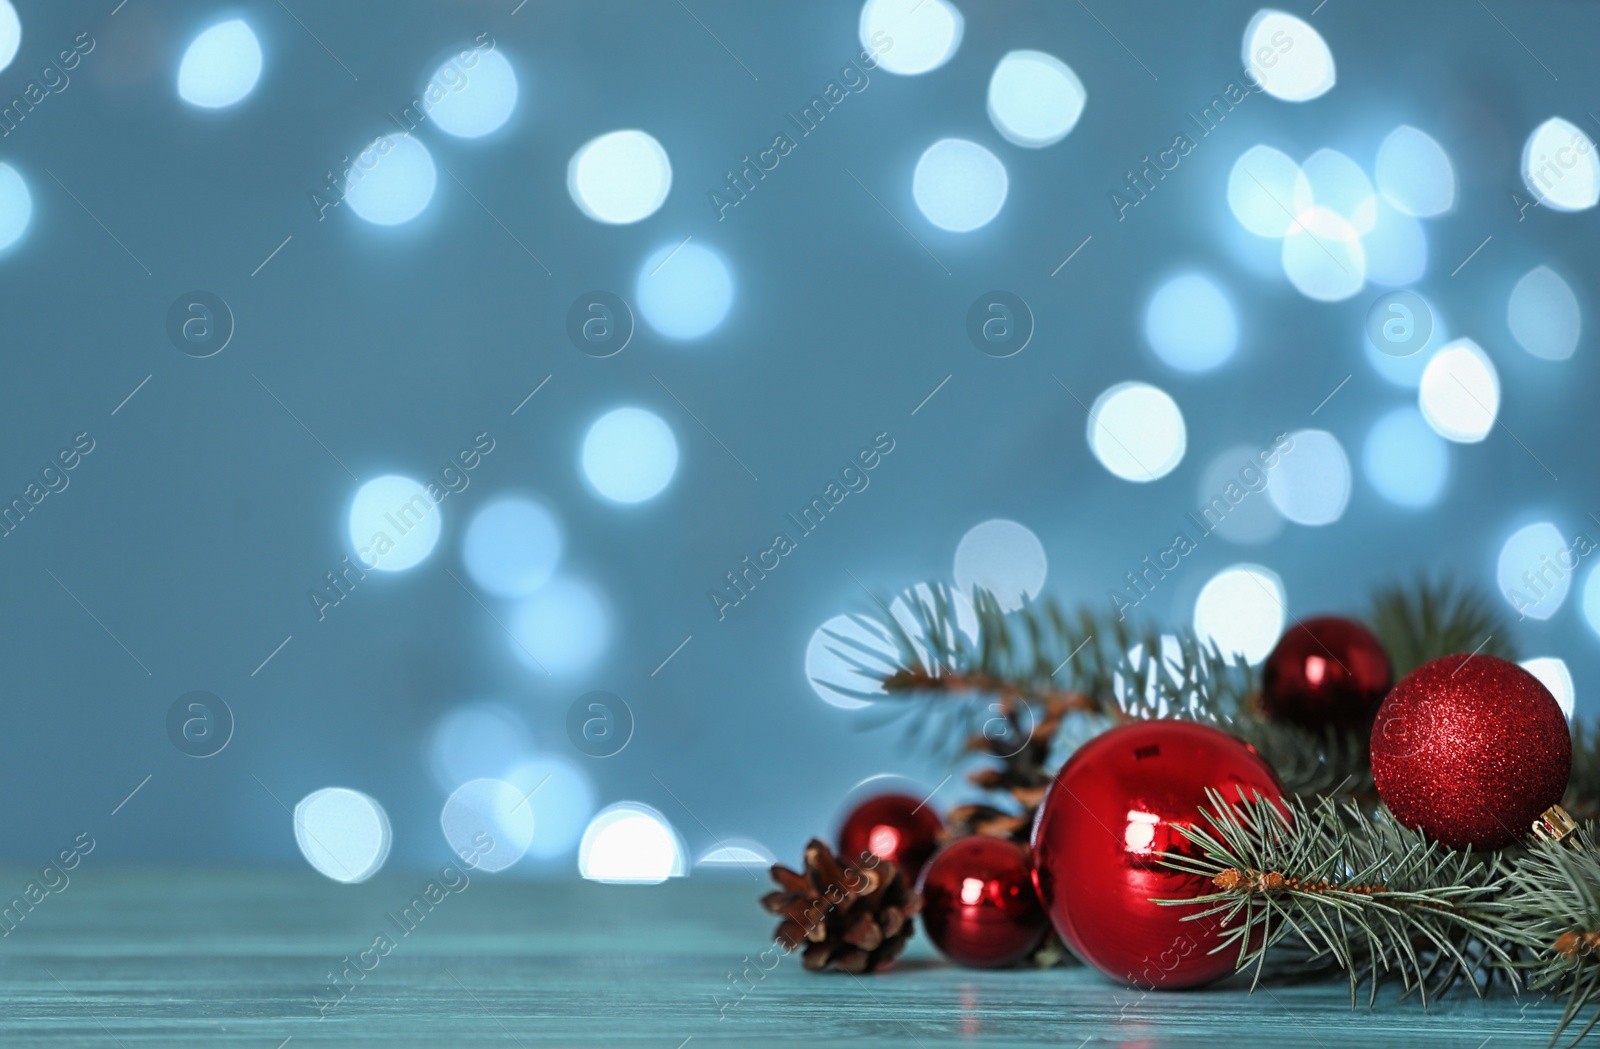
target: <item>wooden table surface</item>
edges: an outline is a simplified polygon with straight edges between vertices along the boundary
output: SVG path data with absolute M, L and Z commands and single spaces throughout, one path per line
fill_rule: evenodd
M 288 1046 L 546 1047 L 813 1046 L 1179 1046 L 1461 1047 L 1547 1045 L 1556 1010 L 1550 1000 L 1455 997 L 1422 1010 L 1409 1000 L 1352 1009 L 1344 985 L 1280 986 L 1251 995 L 1235 984 L 1182 993 L 1139 994 L 1082 969 L 991 972 L 961 969 L 940 960 L 920 933 L 900 966 L 876 976 L 813 975 L 787 957 L 742 996 L 728 981 L 765 947 L 772 922 L 754 903 L 766 884 L 738 871 L 644 887 L 497 880 L 481 873 L 450 888 L 437 874 L 388 872 L 362 886 L 337 886 L 310 872 L 82 870 L 59 894 L 46 896 L 0 943 L 0 1047 L 71 1046 Z M 409 934 L 392 921 L 432 883 L 438 903 Z M 345 970 L 348 956 L 353 989 L 329 990 L 330 970 Z M 6 892 L 27 885 L 29 872 L 0 872 Z M 382 957 L 369 949 L 381 934 L 393 944 Z M 719 1014 L 717 1001 L 740 1003 Z

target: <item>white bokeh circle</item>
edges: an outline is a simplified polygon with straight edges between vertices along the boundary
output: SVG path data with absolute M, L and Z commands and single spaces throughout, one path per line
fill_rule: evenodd
M 535 834 L 535 821 L 532 809 L 516 786 L 497 778 L 479 778 L 463 784 L 452 792 L 441 810 L 440 823 L 445 837 L 457 857 L 469 867 L 493 873 L 508 869 L 526 854 Z
M 1210 277 L 1197 273 L 1184 273 L 1167 280 L 1150 297 L 1144 316 L 1144 334 L 1153 350 L 1165 363 L 1184 372 L 1199 373 L 1219 367 L 1235 354 L 1239 341 L 1239 327 L 1234 307 L 1225 292 Z
M 22 34 L 22 25 L 17 12 L 10 0 L 0 0 L 0 71 L 6 69 L 12 62 L 20 46 Z
M 732 306 L 735 290 L 733 276 L 726 263 L 717 252 L 687 238 L 681 243 L 660 247 L 645 260 L 636 279 L 636 304 L 645 321 L 660 334 L 672 339 L 689 340 L 708 334 L 722 323 Z
M 1171 472 L 1181 462 L 1187 447 L 1187 433 L 1182 413 L 1170 395 L 1156 387 L 1138 382 L 1125 382 L 1110 387 L 1097 398 L 1088 412 L 1087 438 L 1091 451 L 1106 469 L 1121 479 L 1136 482 L 1154 481 Z
M 26 183 L 18 171 L 10 165 L 0 161 L 0 251 L 7 250 L 20 240 L 30 224 L 33 210 L 32 198 Z
M 1524 184 L 1540 204 L 1565 212 L 1587 210 L 1600 201 L 1600 155 L 1592 138 L 1578 126 L 1557 116 L 1546 121 L 1531 133 L 1524 147 L 1521 166 Z
M 588 141 L 575 152 L 568 164 L 567 187 L 574 202 L 587 217 L 604 224 L 628 224 L 640 221 L 655 213 L 667 199 L 672 183 L 672 169 L 667 153 L 658 140 L 642 130 L 624 129 L 606 133 Z
M 1512 533 L 1501 547 L 1496 566 L 1496 580 L 1501 593 L 1519 616 L 1542 621 L 1550 619 L 1562 606 L 1571 588 L 1573 575 L 1577 567 L 1580 549 L 1569 545 L 1555 524 L 1548 521 L 1539 521 L 1527 525 Z
M 433 197 L 437 184 L 437 171 L 431 154 L 413 134 L 385 134 L 357 155 L 346 178 L 344 200 L 358 217 L 377 225 L 396 225 L 409 221 L 422 213 Z
M 1361 290 L 1366 280 L 1366 257 L 1359 230 L 1351 221 L 1329 208 L 1316 205 L 1297 213 L 1284 238 L 1281 260 L 1284 272 L 1294 286 L 1307 297 L 1321 302 L 1335 302 L 1350 298 Z
M 1269 473 L 1266 491 L 1277 510 L 1291 522 L 1311 526 L 1332 524 L 1343 515 L 1351 494 L 1352 474 L 1350 461 L 1338 439 L 1327 430 L 1307 429 L 1292 433 L 1293 447 L 1283 453 L 1278 465 Z
M 580 841 L 578 857 L 579 872 L 585 879 L 607 883 L 630 884 L 654 884 L 685 875 L 688 869 L 686 849 L 671 823 L 657 810 L 641 803 L 624 801 L 608 806 L 591 819 Z
M 608 647 L 611 633 L 611 617 L 601 592 L 586 580 L 565 576 L 558 576 L 529 596 L 522 599 L 514 606 L 506 623 L 512 652 L 522 662 L 551 676 L 565 677 L 577 674 L 592 667 Z
M 1034 532 L 1023 525 L 1007 519 L 993 519 L 974 526 L 965 533 L 956 548 L 953 570 L 957 591 L 970 596 L 980 588 L 990 592 L 1003 611 L 1015 610 L 1037 597 L 1043 587 L 1048 569 L 1048 562 L 1043 545 Z
M 177 93 L 187 103 L 203 109 L 221 109 L 237 104 L 253 91 L 262 73 L 263 56 L 258 38 L 245 20 L 233 19 L 213 26 L 200 33 L 187 48 L 181 60 L 177 80 Z
M 368 567 L 384 571 L 401 571 L 413 567 L 431 554 L 441 534 L 441 515 L 426 486 L 403 475 L 385 475 L 367 482 L 358 489 L 348 515 L 349 538 L 361 561 Z
M 887 630 L 877 622 L 850 615 L 837 615 L 824 622 L 812 635 L 805 652 L 805 672 L 807 680 L 818 697 L 831 706 L 846 710 L 860 709 L 872 705 L 873 697 L 885 695 L 881 681 L 898 666 L 897 646 Z
M 429 118 L 445 133 L 462 138 L 479 138 L 500 129 L 510 118 L 518 103 L 519 85 L 515 71 L 507 58 L 499 50 L 465 51 L 443 63 L 432 76 L 425 90 L 424 104 Z M 468 56 L 477 55 L 468 67 Z
M 1293 209 L 1299 215 L 1315 206 L 1330 210 L 1348 222 L 1359 235 L 1371 232 L 1376 216 L 1377 195 L 1367 175 L 1355 161 L 1345 154 L 1333 149 L 1324 148 L 1316 151 L 1301 163 L 1293 191 Z
M 949 61 L 959 47 L 964 32 L 964 20 L 960 11 L 946 0 L 866 0 L 861 9 L 858 27 L 860 42 L 863 48 L 874 55 L 878 67 L 889 73 L 908 76 L 928 73 Z
M 1558 361 L 1570 358 L 1578 346 L 1582 331 L 1582 310 L 1570 284 L 1549 267 L 1541 265 L 1531 270 L 1518 280 L 1508 299 L 1507 324 L 1514 338 L 1529 354 L 1547 360 Z
M 1202 588 L 1196 600 L 1193 623 L 1196 637 L 1208 645 L 1214 643 L 1224 656 L 1240 655 L 1251 664 L 1260 663 L 1273 649 L 1282 633 L 1285 620 L 1286 597 L 1281 579 L 1271 570 L 1255 564 L 1236 564 L 1216 574 Z
M 583 474 L 597 493 L 612 502 L 634 504 L 653 498 L 666 488 L 676 472 L 679 454 L 676 440 L 670 427 L 657 415 L 641 408 L 623 407 L 608 412 L 591 425 L 583 441 L 581 459 Z
M 562 529 L 554 514 L 542 503 L 524 497 L 506 496 L 491 501 L 477 511 L 468 526 L 463 542 L 462 557 L 469 575 L 483 589 L 497 596 L 514 597 L 524 596 L 538 589 L 552 577 L 562 557 L 564 546 Z
M 1444 346 L 1428 360 L 1419 385 L 1419 406 L 1426 421 L 1441 437 L 1461 443 L 1475 443 L 1484 440 L 1492 429 L 1498 416 L 1500 401 L 1500 385 L 1497 371 L 1488 357 L 1476 343 L 1469 339 L 1458 339 Z
M 1004 164 L 985 147 L 965 139 L 947 138 L 936 142 L 919 157 L 913 176 L 913 197 L 919 209 L 931 224 L 950 232 L 970 232 L 987 224 L 998 215 L 1007 197 L 1009 181 Z
M 1565 661 L 1557 657 L 1536 657 L 1522 661 L 1519 665 L 1535 677 L 1549 690 L 1568 719 L 1572 718 L 1575 708 L 1575 686 L 1571 672 Z
M 1071 131 L 1080 118 L 1086 103 L 1086 90 L 1075 72 L 1057 57 L 1041 51 L 1019 50 L 1005 54 L 996 66 L 988 86 L 987 107 L 989 118 L 1001 135 L 1014 144 L 1028 148 L 1043 148 L 1061 140 Z
M 391 826 L 383 807 L 368 795 L 347 788 L 331 787 L 312 792 L 297 803 L 293 812 L 293 824 L 297 845 L 308 863 L 320 873 L 333 880 L 349 884 L 365 881 L 380 870 L 389 855 L 392 842 Z
M 1331 51 L 1322 36 L 1308 23 L 1293 15 L 1275 9 L 1262 9 L 1249 22 L 1243 35 L 1242 59 L 1268 94 L 1288 102 L 1306 102 L 1321 96 L 1336 84 L 1336 67 Z
M 1442 146 L 1428 134 L 1412 126 L 1402 125 L 1390 133 L 1381 144 L 1377 155 L 1374 172 L 1379 191 L 1392 207 L 1407 215 L 1420 218 L 1430 218 L 1446 213 L 1455 206 L 1456 180 L 1453 164 Z
M 1245 151 L 1230 169 L 1227 192 L 1230 210 L 1243 227 L 1258 237 L 1283 238 L 1294 225 L 1293 195 L 1301 176 L 1299 165 L 1285 153 L 1270 146 L 1256 145 Z

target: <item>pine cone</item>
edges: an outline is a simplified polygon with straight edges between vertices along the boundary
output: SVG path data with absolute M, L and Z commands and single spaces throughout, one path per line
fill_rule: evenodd
M 1081 964 L 1078 960 L 1066 947 L 1053 927 L 1029 958 L 1029 963 L 1038 968 L 1045 969 L 1057 967 L 1067 967 Z
M 1029 843 L 1033 820 L 1034 810 L 1025 808 L 1021 815 L 1010 813 L 986 804 L 976 803 L 957 806 L 946 815 L 947 836 L 951 840 L 974 835 L 984 835 L 1011 840 L 1025 845 Z
M 952 839 L 979 833 L 1028 844 L 1035 816 L 1053 777 L 1047 770 L 1051 749 L 1063 719 L 1073 710 L 1092 709 L 1093 700 L 1076 693 L 1060 693 L 1031 704 L 1013 695 L 1002 696 L 997 705 L 1002 716 L 985 724 L 983 733 L 971 735 L 965 745 L 969 752 L 987 755 L 1000 761 L 999 767 L 987 766 L 969 773 L 967 781 L 984 790 L 1008 795 L 1015 804 L 1014 812 L 983 803 L 959 806 L 952 810 L 946 820 Z M 1003 720 L 1006 731 L 992 732 L 994 726 Z
M 899 956 L 914 931 L 913 916 L 921 909 L 922 899 L 893 861 L 879 860 L 869 867 L 845 867 L 824 842 L 814 839 L 805 848 L 805 870 L 803 874 L 775 864 L 771 869 L 773 880 L 782 888 L 762 898 L 762 905 L 768 912 L 784 916 L 773 937 L 789 951 L 804 945 L 803 964 L 807 970 L 822 971 L 831 968 L 850 973 L 866 973 L 887 965 Z
M 1001 770 L 985 769 L 969 774 L 969 782 L 992 791 L 1009 793 L 1018 811 L 1010 812 L 982 802 L 953 807 L 946 817 L 947 837 L 952 839 L 979 834 L 1008 839 L 1024 845 L 1029 844 L 1037 810 L 1042 803 L 1048 787 L 1003 783 L 1005 776 Z

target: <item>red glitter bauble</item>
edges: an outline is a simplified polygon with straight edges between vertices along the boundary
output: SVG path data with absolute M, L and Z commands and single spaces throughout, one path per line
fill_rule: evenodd
M 1032 880 L 1031 861 L 1026 847 L 1006 839 L 977 835 L 958 840 L 938 852 L 923 873 L 920 889 L 923 896 L 922 921 L 930 939 L 943 953 L 963 965 L 994 968 L 1014 965 L 1031 955 L 1050 927 Z
M 1365 729 L 1393 683 L 1391 663 L 1377 638 L 1363 625 L 1347 618 L 1328 616 L 1303 620 L 1287 630 L 1263 665 L 1262 705 L 1268 716 L 1312 728 L 1332 727 Z
M 1165 719 L 1136 722 L 1108 730 L 1080 748 L 1058 773 L 1041 808 L 1033 836 L 1036 887 L 1058 934 L 1078 957 L 1111 977 L 1146 988 L 1173 989 L 1204 984 L 1234 971 L 1237 950 L 1211 953 L 1221 940 L 1222 929 L 1212 921 L 1183 921 L 1195 908 L 1158 905 L 1151 900 L 1190 898 L 1217 891 L 1209 879 L 1168 869 L 1158 859 L 1163 852 L 1199 853 L 1178 828 L 1209 826 L 1201 814 L 1207 788 L 1217 789 L 1226 799 L 1280 798 L 1282 789 L 1271 768 L 1250 747 L 1218 729 L 1192 722 Z
M 1559 703 L 1539 680 L 1518 665 L 1490 656 L 1453 655 L 1431 661 L 1404 677 L 1388 695 L 1374 722 L 1371 741 L 1372 770 L 1378 793 L 1398 820 L 1453 848 L 1500 849 L 1527 834 L 1535 817 L 1563 798 L 1571 768 L 1571 736 Z
M 856 807 L 846 818 L 839 832 L 839 857 L 843 863 L 857 864 L 866 853 L 895 862 L 903 871 L 907 879 L 914 882 L 921 869 L 935 849 L 943 829 L 942 821 L 932 807 L 924 801 L 907 795 L 887 794 L 871 798 Z

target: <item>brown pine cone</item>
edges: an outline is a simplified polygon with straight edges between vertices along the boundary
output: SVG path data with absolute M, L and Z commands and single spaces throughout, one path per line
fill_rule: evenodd
M 1074 693 L 1061 693 L 1030 704 L 1013 695 L 1002 697 L 998 704 L 1002 717 L 985 723 L 984 732 L 967 738 L 966 750 L 999 760 L 999 767 L 987 766 L 968 773 L 968 781 L 983 790 L 1010 795 L 1016 806 L 1015 812 L 980 803 L 960 806 L 951 811 L 946 821 L 952 837 L 982 834 L 1028 844 L 1035 816 L 1053 778 L 1047 769 L 1055 736 L 1063 719 L 1073 710 L 1094 709 L 1094 699 Z M 995 724 L 1003 719 L 1005 731 L 991 732 Z
M 1006 838 L 1024 845 L 1029 844 L 1037 810 L 1042 803 L 1047 787 L 1041 786 L 1003 785 L 993 782 L 1001 776 L 999 770 L 985 769 L 969 774 L 969 781 L 987 789 L 1009 793 L 1020 811 L 1015 814 L 984 803 L 967 804 L 952 808 L 946 818 L 946 826 L 951 839 L 977 834 Z
M 775 864 L 771 869 L 772 878 L 781 888 L 762 897 L 763 908 L 784 917 L 773 936 L 787 951 L 804 946 L 803 967 L 816 972 L 832 968 L 849 973 L 866 973 L 887 965 L 899 956 L 914 931 L 913 919 L 923 901 L 895 863 L 874 858 L 871 866 L 848 867 L 840 863 L 826 844 L 814 838 L 805 849 L 805 870 L 803 874 Z
M 1029 843 L 1033 820 L 1033 812 L 1026 809 L 1022 815 L 1012 814 L 986 804 L 977 803 L 958 806 L 948 813 L 945 820 L 948 838 L 952 840 L 973 835 L 984 835 L 1012 840 L 1025 845 Z

